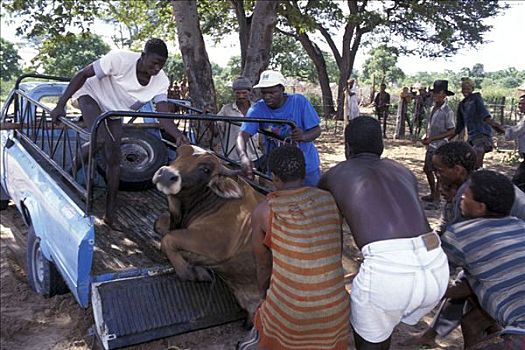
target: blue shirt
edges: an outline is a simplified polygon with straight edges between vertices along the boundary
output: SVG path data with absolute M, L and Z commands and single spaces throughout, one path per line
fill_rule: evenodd
M 283 119 L 293 121 L 297 127 L 305 131 L 314 128 L 320 124 L 320 119 L 316 111 L 310 102 L 303 95 L 297 94 L 285 94 L 287 98 L 284 104 L 280 107 L 276 109 L 270 109 L 262 99 L 257 101 L 247 112 L 247 118 Z M 291 137 L 291 129 L 288 125 L 265 123 L 251 123 L 243 122 L 240 130 L 252 135 L 256 134 L 259 128 L 273 132 L 284 138 Z M 311 140 L 310 142 L 299 142 L 298 147 L 302 150 L 305 157 L 306 169 L 306 173 L 318 171 L 320 165 L 319 154 L 314 144 Z M 264 136 L 265 152 L 267 154 L 280 145 L 276 140 Z
M 525 329 L 525 222 L 515 217 L 505 217 L 503 218 L 478 218 L 451 225 L 442 237 L 442 248 L 446 253 L 451 265 L 464 267 L 468 281 L 483 308 L 504 327 L 509 326 Z
M 468 142 L 474 137 L 481 134 L 492 137 L 492 128 L 484 121 L 486 118 L 491 116 L 486 108 L 480 93 L 472 93 L 460 102 L 458 108 L 458 115 L 456 129 L 455 133 L 460 133 L 466 126 L 468 130 Z

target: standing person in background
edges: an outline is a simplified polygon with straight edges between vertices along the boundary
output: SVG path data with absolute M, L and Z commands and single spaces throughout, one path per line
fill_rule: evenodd
M 386 134 L 387 120 L 389 112 L 390 102 L 390 94 L 386 90 L 386 84 L 382 83 L 380 86 L 380 92 L 376 96 L 374 100 L 375 109 L 378 120 L 381 124 L 381 119 L 383 119 L 383 128 L 382 130 L 383 134 L 383 138 L 386 138 Z
M 79 71 L 72 79 L 55 107 L 50 114 L 55 123 L 60 116 L 65 116 L 65 106 L 70 97 L 77 100 L 88 130 L 92 128 L 98 116 L 105 112 L 121 110 L 126 111 L 136 111 L 151 100 L 155 103 L 156 110 L 160 112 L 169 112 L 167 97 L 169 85 L 169 79 L 162 69 L 166 63 L 168 52 L 166 44 L 160 39 L 151 39 L 146 42 L 143 53 L 114 50 Z M 120 177 L 121 150 L 120 145 L 123 131 L 122 118 L 110 118 L 98 129 L 97 150 L 103 147 L 107 163 L 106 173 L 107 179 L 107 195 L 104 222 L 112 228 Z M 177 128 L 173 121 L 161 118 L 158 123 L 174 140 L 179 145 L 188 142 L 186 138 Z M 82 145 L 81 156 L 84 161 L 88 158 L 88 144 Z
M 519 106 L 518 104 L 519 111 L 522 115 L 521 120 L 518 124 L 512 127 L 507 127 L 505 133 L 506 139 L 508 140 L 513 139 L 517 140 L 518 146 L 518 151 L 523 159 L 516 171 L 512 179 L 513 183 L 525 193 L 525 94 L 519 97 Z
M 246 341 L 239 343 L 239 349 L 337 349 L 344 350 L 348 349 L 349 324 L 349 298 L 344 283 L 344 272 L 341 259 L 342 251 L 342 221 L 334 199 L 328 192 L 316 188 L 304 186 L 305 162 L 303 152 L 295 146 L 285 145 L 272 151 L 269 157 L 269 166 L 276 191 L 268 194 L 266 199 L 257 206 L 252 215 L 252 242 L 256 260 L 258 285 L 263 300 L 254 317 L 254 328 Z
M 229 103 L 223 106 L 217 115 L 222 116 L 241 117 L 245 117 L 249 109 L 253 104 L 250 98 L 252 86 L 251 81 L 247 78 L 242 76 L 235 79 L 232 84 L 232 89 L 234 94 L 235 100 L 233 103 Z M 221 144 L 222 154 L 233 160 L 240 161 L 240 158 L 237 152 L 236 145 L 238 135 L 241 127 L 233 123 L 220 122 L 218 124 L 221 136 Z M 258 144 L 258 136 L 257 134 L 252 137 L 252 141 L 248 142 L 247 150 L 250 160 L 253 161 L 257 160 L 262 154 L 257 148 Z
M 486 108 L 483 100 L 480 94 L 473 92 L 475 85 L 474 81 L 469 78 L 462 79 L 461 88 L 464 99 L 459 103 L 457 115 L 457 122 L 455 135 L 459 135 L 467 126 L 468 136 L 467 142 L 473 147 L 476 152 L 477 158 L 476 168 L 483 167 L 484 154 L 493 150 L 492 133 L 492 128 L 499 133 L 504 133 L 505 131 L 503 127 L 492 119 L 490 114 Z
M 455 94 L 448 90 L 448 81 L 444 80 L 436 80 L 433 85 L 432 93 L 434 101 L 434 105 L 428 117 L 428 124 L 426 134 L 421 142 L 427 147 L 425 156 L 425 160 L 423 169 L 428 181 L 430 190 L 430 194 L 420 198 L 425 201 L 432 202 L 435 207 L 439 206 L 439 181 L 436 181 L 432 164 L 432 158 L 435 151 L 438 147 L 448 142 L 449 138 L 454 135 L 455 123 L 454 113 L 448 105 L 446 100 L 447 96 L 451 96 Z
M 250 178 L 253 178 L 253 164 L 247 153 L 246 143 L 251 136 L 257 133 L 259 128 L 273 132 L 285 140 L 289 140 L 295 143 L 303 151 L 306 161 L 306 170 L 305 185 L 316 186 L 321 175 L 319 155 L 313 141 L 321 135 L 320 119 L 315 109 L 305 96 L 298 94 L 291 94 L 285 93 L 285 78 L 280 72 L 268 70 L 262 72 L 258 84 L 252 88 L 260 90 L 262 98 L 251 107 L 247 114 L 247 118 L 257 118 L 289 120 L 295 122 L 296 128 L 292 129 L 287 125 L 279 124 L 243 122 L 237 141 L 237 147 L 244 174 Z M 276 140 L 265 136 L 264 141 L 265 148 L 264 153 L 268 154 L 280 145 Z
M 347 86 L 345 92 L 345 102 L 344 107 L 345 127 L 350 120 L 354 119 L 359 116 L 358 97 L 358 90 L 357 81 L 354 79 L 348 79 Z
M 414 84 L 414 86 L 418 91 L 414 98 L 414 110 L 413 114 L 414 134 L 418 139 L 422 128 L 422 124 L 426 114 L 427 114 L 427 108 L 425 99 L 427 94 L 426 88 L 419 83 Z
M 399 139 L 404 138 L 405 134 L 405 123 L 409 124 L 411 135 L 412 133 L 412 128 L 410 124 L 410 120 L 408 120 L 408 106 L 411 100 L 412 96 L 407 86 L 403 88 L 400 94 L 400 98 L 397 113 L 395 132 L 394 138 Z

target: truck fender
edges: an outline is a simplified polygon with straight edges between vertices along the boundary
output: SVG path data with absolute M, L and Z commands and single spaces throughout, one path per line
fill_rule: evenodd
M 45 224 L 44 226 L 42 215 L 42 211 L 39 206 L 37 202 L 32 197 L 28 196 L 22 200 L 22 211 L 24 214 L 24 219 L 27 226 L 32 225 L 36 236 L 41 240 L 40 244 L 42 253 L 43 253 L 44 257 L 50 261 L 52 261 L 50 248 L 46 239 Z

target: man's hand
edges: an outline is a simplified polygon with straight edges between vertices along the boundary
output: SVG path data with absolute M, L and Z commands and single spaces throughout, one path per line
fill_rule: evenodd
M 291 137 L 293 141 L 299 142 L 303 141 L 303 136 L 304 132 L 303 130 L 299 128 L 296 128 L 292 130 Z
M 53 124 L 55 124 L 58 122 L 58 118 L 66 115 L 65 107 L 60 105 L 57 105 L 50 113 L 50 115 L 52 119 Z
M 250 179 L 252 179 L 254 178 L 253 169 L 253 164 L 252 162 L 246 154 L 242 154 L 240 158 L 243 175 Z
M 431 143 L 431 139 L 427 137 L 424 138 L 420 141 L 424 144 L 422 145 L 429 145 Z

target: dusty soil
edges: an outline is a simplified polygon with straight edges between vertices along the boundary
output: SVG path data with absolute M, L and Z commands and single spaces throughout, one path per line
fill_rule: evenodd
M 23 264 L 23 252 L 19 251 L 14 237 L 25 233 L 26 228 L 15 206 L 11 204 L 7 210 L 1 212 L 0 279 L 1 304 L 0 349 L 7 349 L 100 349 L 93 336 L 89 335 L 89 329 L 94 324 L 90 308 L 86 310 L 80 308 L 70 293 L 48 299 L 37 296 L 28 286 Z M 246 333 L 240 321 L 230 324 L 159 340 L 145 344 L 131 347 L 128 349 L 233 349 L 235 345 Z M 424 149 L 422 145 L 411 140 L 398 140 L 386 139 L 384 156 L 399 161 L 412 170 L 418 177 L 420 194 L 426 194 L 428 190 L 422 169 L 424 156 Z M 324 131 L 317 143 L 322 159 L 322 165 L 325 170 L 344 159 L 343 137 L 340 122 L 338 130 L 331 123 L 328 128 L 323 122 Z M 502 161 L 513 148 L 513 144 L 499 142 L 500 151 L 489 153 L 485 167 L 509 174 L 513 172 L 514 167 Z M 405 347 L 398 345 L 401 341 L 423 330 L 430 322 L 431 314 L 414 326 L 400 325 L 393 334 L 392 349 L 420 349 L 423 347 Z M 461 331 L 456 330 L 447 337 L 437 339 L 437 345 L 425 349 L 462 349 Z M 351 271 L 357 267 L 353 258 L 355 250 L 347 249 L 344 267 Z M 431 224 L 435 224 L 439 215 L 439 210 L 426 211 Z M 346 241 L 351 241 L 347 236 Z

